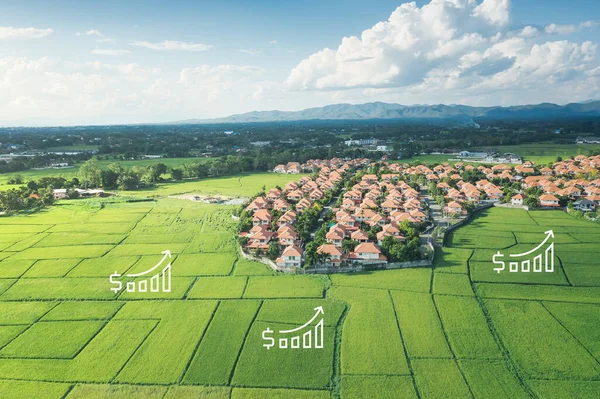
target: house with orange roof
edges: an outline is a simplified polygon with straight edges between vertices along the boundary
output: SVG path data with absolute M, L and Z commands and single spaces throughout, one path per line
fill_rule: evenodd
M 511 197 L 511 204 L 515 206 L 522 206 L 525 198 L 522 194 L 519 193 Z
M 285 192 L 289 192 L 298 189 L 298 184 L 294 182 L 289 182 L 285 185 L 284 190 Z
M 278 188 L 274 188 L 270 190 L 269 191 L 266 196 L 267 200 L 271 201 L 272 202 L 280 198 L 282 194 L 281 190 L 277 189 Z
M 289 210 L 283 214 L 278 220 L 277 223 L 279 227 L 286 225 L 292 225 L 295 223 L 297 214 L 293 210 Z
M 306 198 L 302 198 L 296 205 L 296 209 L 298 212 L 302 212 L 307 209 L 311 207 L 312 204 L 310 200 Z
M 448 205 L 443 208 L 443 211 L 444 215 L 449 216 L 455 215 L 459 216 L 464 215 L 466 214 L 466 210 L 457 202 L 455 201 L 451 201 L 453 202 L 448 203 Z
M 274 201 L 273 205 L 273 209 L 283 212 L 287 212 L 290 208 L 290 204 L 286 201 L 282 199 L 278 199 Z
M 260 209 L 263 209 L 268 208 L 269 204 L 265 197 L 260 196 L 256 198 L 246 207 L 246 210 L 254 212 Z
M 390 198 L 384 201 L 381 205 L 382 210 L 387 213 L 390 213 L 397 210 L 401 208 L 401 206 L 400 202 Z
M 270 225 L 272 220 L 272 216 L 270 212 L 266 209 L 259 209 L 254 212 L 254 214 L 252 220 L 254 226 L 259 225 Z
M 354 249 L 354 251 L 349 253 L 348 258 L 351 262 L 368 263 L 387 263 L 387 259 L 382 253 L 379 247 L 373 243 L 369 242 L 358 244 Z
M 286 226 L 289 228 L 285 228 L 278 230 L 277 234 L 278 244 L 282 246 L 285 246 L 294 245 L 298 239 L 298 236 L 294 228 L 290 226 Z
M 377 203 L 372 199 L 368 198 L 364 200 L 360 205 L 361 208 L 377 209 L 378 207 Z
M 336 246 L 341 247 L 344 239 L 345 233 L 342 229 L 336 228 L 332 226 L 326 235 L 326 242 L 330 244 L 332 244 Z
M 276 260 L 276 264 L 281 267 L 302 267 L 302 260 L 303 250 L 299 247 L 295 245 L 291 245 L 286 247 L 281 256 Z
M 361 243 L 366 242 L 370 239 L 369 238 L 368 234 L 364 231 L 360 229 L 351 233 L 351 240 L 354 241 Z
M 301 190 L 295 189 L 289 192 L 288 192 L 286 196 L 289 201 L 293 201 L 296 202 L 302 199 L 303 197 L 303 193 Z
M 332 244 L 323 244 L 317 248 L 317 253 L 322 254 L 326 256 L 326 265 L 333 266 L 338 266 L 341 264 L 343 255 L 341 249 Z
M 553 195 L 551 194 L 545 194 L 540 196 L 538 202 L 541 207 L 559 207 L 559 199 Z

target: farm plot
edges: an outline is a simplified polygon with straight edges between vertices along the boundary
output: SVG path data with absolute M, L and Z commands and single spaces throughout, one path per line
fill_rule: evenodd
M 333 354 L 335 329 L 331 327 L 325 327 L 323 333 L 324 347 L 318 350 L 310 349 L 280 349 L 274 348 L 267 350 L 263 345 L 262 332 L 268 328 L 275 331 L 298 327 L 293 324 L 282 324 L 270 323 L 255 321 L 250 329 L 233 376 L 232 384 L 240 386 L 272 387 L 318 389 L 325 389 L 330 387 L 333 370 Z
M 110 286 L 107 278 L 36 278 L 27 279 L 20 279 L 0 297 L 0 300 L 54 300 L 77 299 L 111 299 L 115 298 L 115 294 L 109 290 Z
M 247 277 L 231 277 L 202 277 L 197 280 L 192 288 L 188 293 L 187 298 L 194 299 L 237 299 L 241 298 L 247 283 Z
M 214 253 L 186 254 L 185 253 L 178 256 L 172 263 L 173 271 L 173 275 L 178 276 L 198 276 L 221 275 L 226 275 L 230 274 L 236 259 L 235 254 L 227 253 Z
M 474 397 L 480 399 L 493 399 L 500 398 L 525 399 L 531 397 L 527 390 L 519 381 L 515 375 L 508 370 L 504 361 L 476 360 L 459 360 L 460 367 L 463 372 Z
M 596 377 L 600 371 L 600 365 L 578 341 L 564 328 L 558 323 L 554 317 L 537 302 L 517 301 L 486 300 L 485 305 L 489 310 L 493 324 L 511 354 L 511 358 L 522 368 L 525 374 L 533 378 L 576 379 L 587 379 Z
M 260 301 L 227 301 L 220 304 L 214 317 L 189 367 L 183 380 L 184 384 L 228 385 L 237 359 L 251 324 L 255 317 L 260 305 Z
M 595 303 L 600 303 L 600 287 L 581 287 L 530 285 L 514 284 L 487 284 L 481 283 L 475 285 L 477 291 L 480 296 L 486 298 L 509 299 L 542 300 L 568 302 Z
M 417 398 L 411 377 L 401 376 L 343 376 L 341 382 L 341 394 L 343 398 L 354 399 L 360 399 L 370 397 L 375 397 L 383 399 L 407 398 Z
M 115 381 L 124 383 L 163 384 L 169 384 L 176 383 L 183 375 L 197 345 L 214 313 L 216 306 L 216 301 L 206 301 L 190 303 L 178 301 L 140 301 L 127 303 L 117 315 L 120 319 L 130 316 L 134 319 L 145 317 L 155 318 L 161 320 L 156 327 L 135 353 L 116 377 Z M 167 352 L 169 356 L 164 356 Z
M 600 305 L 584 304 L 571 304 L 551 302 L 543 302 L 544 306 L 579 342 L 586 347 L 589 351 L 596 359 L 600 360 L 600 331 L 597 327 L 600 323 Z
M 451 273 L 468 274 L 468 268 L 467 263 L 473 252 L 471 249 L 447 247 L 437 248 L 434 261 L 435 273 Z
M 73 358 L 93 337 L 106 323 L 98 321 L 50 321 L 36 323 L 0 350 L 0 358 L 36 358 L 57 359 L 55 358 L 68 359 Z
M 387 290 L 364 289 L 344 287 L 338 287 L 331 288 L 331 297 L 349 303 L 350 309 L 346 317 L 342 332 L 341 361 L 341 371 L 343 375 L 350 374 L 361 374 L 408 375 L 409 371 L 390 295 Z
M 433 293 L 436 294 L 458 295 L 467 296 L 472 296 L 474 295 L 469 277 L 466 275 L 461 274 L 439 273 L 434 273 L 433 286 Z
M 415 379 L 417 386 L 422 398 L 467 398 L 472 396 L 469 389 L 455 361 L 448 359 L 417 359 L 412 362 L 414 367 Z
M 314 314 L 317 307 L 322 307 L 324 312 L 323 318 L 325 326 L 336 326 L 339 322 L 343 312 L 346 308 L 345 303 L 338 301 L 318 299 L 279 299 L 273 300 L 269 299 L 264 301 L 260 311 L 257 317 L 257 320 L 268 322 L 283 323 L 289 323 L 301 325 L 311 318 Z
M 334 274 L 330 276 L 332 282 L 334 286 L 339 286 L 365 288 L 372 288 L 401 290 L 417 292 L 429 292 L 432 269 L 428 268 L 412 268 L 414 269 L 392 270 L 381 271 L 376 273 L 369 272 L 350 274 Z
M 501 353 L 489 329 L 484 315 L 476 299 L 467 297 L 435 295 L 435 303 L 440 315 L 444 330 L 455 355 L 458 359 L 465 358 L 473 358 L 486 359 L 501 358 Z
M 22 277 L 26 278 L 47 277 L 62 277 L 69 273 L 69 272 L 83 260 L 75 258 L 69 258 L 67 259 L 57 259 L 39 260 L 34 263 L 32 267 L 30 267 Z
M 403 339 L 405 343 L 409 357 L 441 357 L 452 358 L 431 295 L 392 291 L 391 294 Z
M 323 297 L 324 289 L 324 282 L 318 278 L 306 276 L 250 276 L 243 298 L 300 298 Z

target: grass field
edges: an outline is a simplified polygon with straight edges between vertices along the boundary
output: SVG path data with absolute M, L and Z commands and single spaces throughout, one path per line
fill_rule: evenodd
M 0 397 L 5 398 L 249 398 L 519 398 L 596 398 L 600 383 L 600 271 L 596 256 L 600 226 L 557 212 L 538 212 L 497 208 L 483 212 L 452 234 L 449 247 L 437 249 L 434 267 L 346 274 L 281 276 L 263 264 L 239 258 L 234 239 L 235 223 L 230 214 L 233 207 L 162 198 L 149 202 L 69 201 L 32 215 L 0 218 Z M 491 257 L 497 250 L 531 248 L 551 225 L 555 232 L 556 262 L 555 273 L 494 273 Z M 113 293 L 108 277 L 111 273 L 137 273 L 154 266 L 166 248 L 172 250 L 173 286 L 170 293 Z M 291 177 L 268 173 L 160 186 L 160 197 L 182 190 L 249 196 L 265 185 L 285 184 Z M 319 305 L 324 309 L 324 349 L 293 349 L 263 348 L 263 330 L 295 328 L 309 320 Z
M 600 150 L 600 145 L 594 144 L 558 144 L 536 143 L 534 144 L 526 144 L 507 146 L 483 147 L 480 150 L 489 150 L 493 149 L 503 153 L 515 153 L 520 155 L 524 160 L 528 160 L 540 164 L 546 164 L 555 161 L 557 157 L 568 158 L 569 156 L 584 155 L 589 156 L 592 152 Z M 449 161 L 449 159 L 453 159 L 457 157 L 452 155 L 428 154 L 430 155 L 416 155 L 410 158 L 403 159 L 399 162 L 406 162 L 411 163 L 415 162 L 426 163 L 439 163 L 448 162 L 452 164 L 459 161 Z

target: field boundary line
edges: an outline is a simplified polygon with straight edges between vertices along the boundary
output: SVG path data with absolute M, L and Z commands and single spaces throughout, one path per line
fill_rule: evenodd
M 6 343 L 4 345 L 0 346 L 0 350 L 4 349 L 7 346 L 37 323 L 46 315 L 60 304 L 60 302 L 58 302 L 48 310 L 45 312 L 27 327 L 16 336 L 14 337 Z M 28 325 L 26 324 L 19 324 L 22 325 Z
M 244 276 L 246 277 L 246 281 L 241 295 L 240 299 L 244 299 L 244 296 L 246 292 L 246 290 L 249 284 L 250 276 Z
M 239 255 L 237 252 L 239 251 L 236 251 L 236 257 L 232 265 L 232 267 L 230 271 L 227 275 L 228 276 L 235 276 L 235 272 L 237 268 L 237 264 L 239 260 Z
M 162 320 L 155 320 L 154 318 L 155 324 L 150 330 L 131 354 L 126 360 L 113 377 L 109 379 L 108 383 L 113 385 L 115 380 L 127 365 L 132 358 L 151 335 L 158 326 Z M 123 321 L 130 320 L 135 320 L 133 319 L 119 319 Z
M 574 287 L 574 286 L 569 279 L 563 264 L 562 259 L 558 254 L 556 255 L 555 255 L 559 261 L 560 267 L 563 274 L 569 286 Z
M 69 273 L 70 273 L 86 259 L 92 259 L 90 258 L 81 258 L 77 263 L 64 274 L 58 278 L 66 278 Z M 39 260 L 35 262 L 39 262 Z
M 61 399 L 65 399 L 71 392 L 74 388 L 76 384 L 70 384 L 70 385 L 65 392 L 61 397 Z
M 235 360 L 232 366 L 228 380 L 228 386 L 231 386 L 233 389 L 232 383 L 233 379 L 239 360 L 244 349 L 247 343 L 249 333 L 253 326 L 261 310 L 265 300 L 261 300 L 259 305 L 254 316 L 249 324 L 243 340 Z
M 341 380 L 343 376 L 341 372 L 341 356 L 342 342 L 343 326 L 346 318 L 351 308 L 351 304 L 345 303 L 344 309 L 335 327 L 334 345 L 333 354 L 333 364 L 331 382 L 331 396 L 337 399 L 341 399 Z
M 113 318 L 106 320 L 106 319 L 101 321 L 103 321 L 103 325 L 92 336 L 87 340 L 82 347 L 80 347 L 72 357 L 67 359 L 73 360 L 94 340 L 101 331 L 103 331 Z M 64 320 L 58 320 L 56 321 L 51 321 L 54 322 L 61 322 Z M 91 321 L 89 320 L 80 320 L 83 321 Z
M 217 303 L 198 341 L 190 357 L 187 362 L 187 363 L 180 376 L 178 377 L 177 382 L 179 385 L 182 382 L 190 367 L 192 362 L 196 355 L 203 340 L 207 333 L 214 318 L 220 307 L 221 301 L 217 301 Z
M 475 298 L 485 318 L 488 329 L 492 335 L 502 354 L 504 363 L 509 372 L 516 378 L 522 388 L 532 397 L 536 398 L 538 397 L 526 383 L 526 379 L 521 375 L 521 371 L 518 365 L 512 359 L 509 351 L 504 344 L 499 334 L 494 327 L 491 317 L 484 302 L 484 299 L 480 297 L 475 286 L 471 285 L 475 293 Z
M 508 350 L 504 344 L 499 334 L 494 327 L 490 314 L 485 306 L 483 298 L 480 296 L 476 286 L 472 279 L 470 263 L 475 253 L 474 249 L 467 260 L 467 268 L 469 281 L 475 298 L 484 316 L 488 329 L 501 352 L 505 365 L 508 370 L 517 380 L 523 389 L 532 397 L 537 397 L 525 382 L 525 380 L 521 375 L 520 370 L 517 364 L 513 362 L 513 361 Z M 517 243 L 516 235 L 512 232 L 512 233 Z
M 410 375 L 417 398 L 417 399 L 421 399 L 421 397 L 416 381 L 411 361 L 402 332 L 397 311 L 395 305 L 392 294 L 391 290 L 388 290 L 388 296 L 391 303 L 394 314 L 396 321 L 396 323 L 402 344 L 409 371 L 409 375 Z M 433 276 L 433 269 L 432 274 Z
M 536 219 L 534 218 L 533 217 L 528 209 L 527 211 L 526 211 L 530 219 L 538 226 L 540 226 Z
M 442 333 L 446 341 L 454 362 L 462 377 L 464 382 L 468 389 L 470 394 L 473 399 L 476 398 L 465 375 L 460 364 L 448 337 L 444 324 L 443 320 L 439 312 L 435 298 L 435 295 L 430 295 L 435 309 L 438 320 L 440 323 Z
M 553 319 L 557 321 L 559 325 L 573 337 L 577 343 L 583 347 L 591 357 L 595 360 L 598 365 L 600 365 L 600 360 L 594 356 L 587 346 L 582 343 L 563 323 L 560 319 L 553 314 L 545 305 L 543 301 L 539 301 L 540 305 L 550 314 Z
M 191 285 L 187 288 L 181 300 L 187 300 L 187 298 L 189 294 L 200 278 L 199 276 L 196 276 L 193 281 Z

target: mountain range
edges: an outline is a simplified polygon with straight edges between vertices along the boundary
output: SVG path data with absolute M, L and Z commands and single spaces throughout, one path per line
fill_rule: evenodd
M 558 119 L 574 117 L 600 117 L 600 100 L 591 100 L 585 102 L 560 105 L 549 103 L 542 103 L 537 105 L 476 107 L 461 105 L 417 105 L 407 106 L 393 103 L 375 102 L 360 104 L 336 104 L 296 111 L 255 111 L 221 118 L 209 119 L 193 119 L 171 122 L 171 124 L 225 124 L 248 123 L 305 121 L 314 120 L 372 120 L 437 121 L 441 122 L 445 121 L 461 124 L 474 124 L 479 119 Z

